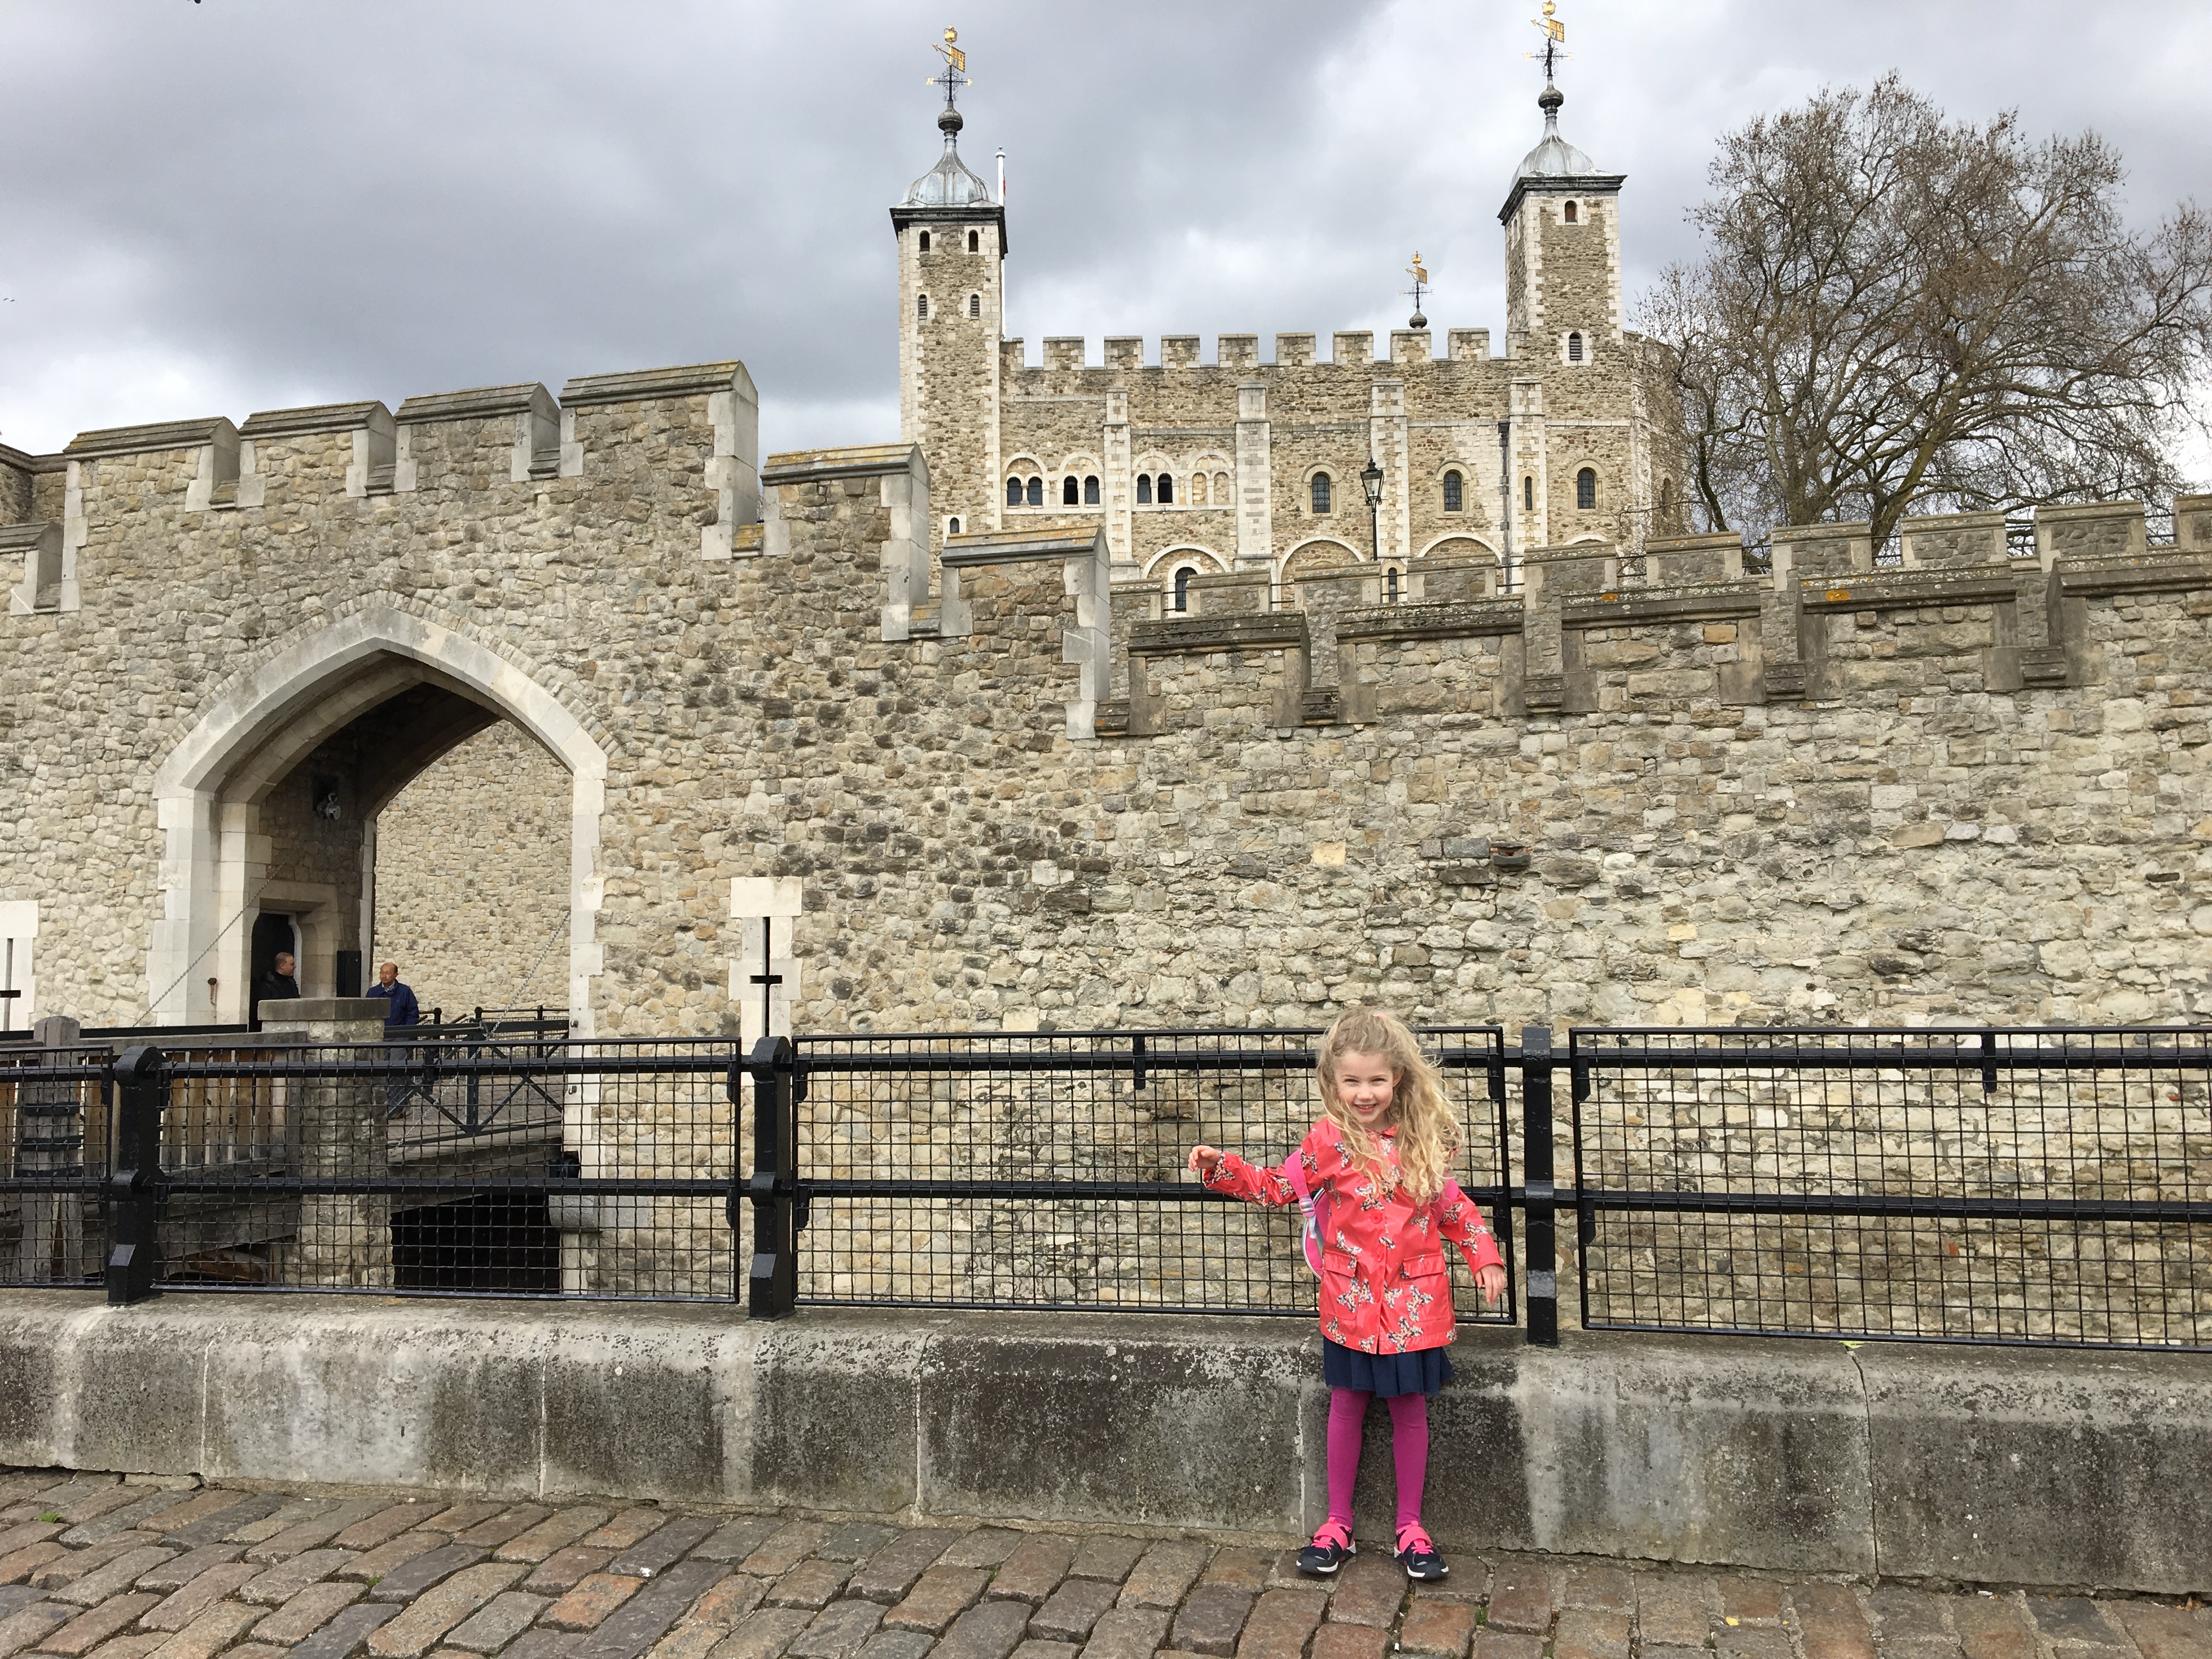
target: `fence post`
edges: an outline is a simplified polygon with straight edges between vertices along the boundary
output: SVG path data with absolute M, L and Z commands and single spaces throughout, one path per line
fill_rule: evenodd
M 1523 1243 L 1528 1312 L 1527 1340 L 1530 1345 L 1559 1346 L 1553 1105 L 1553 1035 L 1548 1026 L 1525 1026 L 1521 1041 L 1523 1119 L 1524 1212 Z
M 748 1064 L 753 1079 L 755 1121 L 755 1168 L 747 1192 L 754 1207 L 755 1247 L 749 1275 L 748 1315 L 754 1318 L 781 1318 L 794 1310 L 796 1297 L 796 1127 L 793 1050 L 788 1037 L 765 1036 L 757 1043 Z
M 118 1097 L 116 1123 L 106 1183 L 107 1249 L 105 1279 L 108 1305 L 123 1306 L 152 1297 L 158 1264 L 157 1210 L 159 1200 L 161 1118 L 167 1095 L 166 1059 L 160 1048 L 143 1044 L 129 1048 L 110 1066 Z

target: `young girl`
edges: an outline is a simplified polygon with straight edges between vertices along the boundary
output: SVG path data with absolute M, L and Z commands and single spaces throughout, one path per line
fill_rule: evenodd
M 1494 1303 L 1506 1287 L 1502 1258 L 1478 1210 L 1448 1174 L 1459 1137 L 1437 1074 L 1399 1018 L 1376 1009 L 1341 1016 L 1322 1036 L 1316 1063 L 1324 1112 L 1280 1170 L 1261 1169 L 1210 1145 L 1194 1147 L 1188 1163 L 1211 1188 L 1265 1205 L 1285 1206 L 1310 1193 L 1321 1202 L 1325 1224 L 1319 1297 L 1325 1380 L 1332 1391 L 1328 1444 L 1328 1517 L 1297 1559 L 1302 1573 L 1330 1577 L 1352 1553 L 1352 1500 L 1370 1397 L 1378 1394 L 1389 1401 L 1398 1490 L 1396 1554 L 1410 1579 L 1442 1579 L 1449 1571 L 1419 1520 L 1428 1444 L 1426 1402 L 1454 1374 L 1444 1349 L 1454 1338 L 1452 1297 L 1443 1240 L 1459 1247 L 1486 1301 Z

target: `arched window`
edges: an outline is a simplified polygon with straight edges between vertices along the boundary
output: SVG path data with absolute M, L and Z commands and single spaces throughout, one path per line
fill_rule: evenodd
M 947 535 L 956 536 L 961 533 L 961 520 L 956 516 L 949 519 L 947 527 Z
M 1139 473 L 1136 477 L 1136 504 L 1144 505 L 1152 504 L 1152 483 L 1150 475 Z
M 1577 204 L 1572 201 L 1567 201 L 1564 207 L 1564 222 L 1571 224 L 1577 222 Z
M 1062 505 L 1079 505 L 1079 481 L 1073 475 L 1068 475 L 1063 479 L 1062 492 Z
M 1400 573 L 1394 568 L 1386 572 L 1386 595 L 1387 602 L 1393 605 L 1399 603 L 1401 596 Z
M 1534 494 L 1533 476 L 1526 476 L 1524 479 L 1524 511 L 1533 512 L 1534 508 Z
M 1463 483 L 1462 474 L 1455 470 L 1448 471 L 1443 475 L 1443 510 L 1447 513 L 1460 513 L 1463 507 Z
M 1596 476 L 1593 469 L 1585 466 L 1578 471 L 1576 477 L 1576 501 L 1577 508 L 1584 510 L 1594 509 L 1597 504 L 1597 483 Z
M 1317 472 L 1313 477 L 1310 488 L 1310 501 L 1312 513 L 1316 515 L 1324 515 L 1331 513 L 1331 478 L 1326 472 Z
M 1188 611 L 1189 583 L 1195 572 L 1194 568 L 1186 566 L 1177 569 L 1175 574 L 1173 607 L 1177 612 Z
M 1579 331 L 1570 333 L 1567 338 L 1567 358 L 1570 362 L 1583 362 L 1583 339 Z
M 1232 499 L 1230 490 L 1230 477 L 1226 473 L 1218 473 L 1214 475 L 1214 499 L 1216 506 L 1227 506 L 1231 504 Z
M 981 294 L 971 293 L 968 301 L 968 316 L 971 319 L 981 319 Z
M 931 250 L 931 232 L 923 229 L 919 234 L 919 251 L 923 253 L 928 253 Z
M 1006 506 L 1018 507 L 1023 505 L 1023 485 L 1019 477 L 1009 477 L 1006 485 Z
M 1100 503 L 1100 482 L 1097 475 L 1089 475 L 1085 477 L 1083 484 L 1083 502 L 1086 505 L 1096 505 Z
M 978 232 L 971 229 L 967 234 L 968 252 L 973 253 L 980 252 L 980 236 Z M 1570 218 L 1572 216 L 1571 205 Z
M 929 316 L 929 300 L 926 294 L 917 295 L 917 320 L 926 322 Z
M 1041 477 L 1032 477 L 1027 482 L 1026 494 L 1028 506 L 1040 507 L 1043 504 L 1043 484 Z
M 1172 504 L 1174 501 L 1174 482 L 1171 474 L 1163 473 L 1158 476 L 1157 483 L 1157 499 L 1159 504 Z

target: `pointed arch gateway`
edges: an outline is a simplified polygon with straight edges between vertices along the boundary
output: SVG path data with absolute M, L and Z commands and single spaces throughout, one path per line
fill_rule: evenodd
M 216 695 L 155 772 L 152 789 L 163 844 L 160 868 L 163 908 L 149 940 L 147 996 L 156 1024 L 245 1018 L 252 916 L 270 896 L 262 805 L 319 746 L 396 698 L 411 696 L 417 718 L 362 770 L 358 801 L 367 855 L 374 858 L 374 815 L 416 774 L 468 737 L 504 718 L 522 728 L 564 765 L 571 778 L 568 1000 L 577 1036 L 592 1035 L 592 983 L 602 966 L 595 926 L 603 888 L 597 865 L 608 766 L 599 741 L 532 668 L 453 623 L 376 600 L 299 631 Z M 309 927 L 302 990 L 328 996 L 331 948 L 317 945 Z M 304 896 L 287 890 L 273 896 L 296 907 Z M 205 987 L 216 981 L 211 1010 Z

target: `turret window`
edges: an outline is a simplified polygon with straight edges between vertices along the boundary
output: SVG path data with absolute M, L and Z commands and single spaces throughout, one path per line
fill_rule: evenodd
M 1189 584 L 1195 572 L 1194 568 L 1186 566 L 1177 569 L 1174 578 L 1173 608 L 1176 612 L 1186 612 L 1188 609 L 1188 598 Z
M 1310 486 L 1310 511 L 1316 515 L 1326 515 L 1331 512 L 1331 477 L 1325 472 L 1317 472 L 1313 477 Z
M 1447 471 L 1443 477 L 1443 505 L 1444 512 L 1455 514 L 1463 510 L 1463 482 L 1462 474 L 1455 470 Z
M 1392 605 L 1399 604 L 1401 598 L 1401 580 L 1399 570 L 1391 568 L 1386 573 L 1386 602 Z
M 1525 476 L 1524 480 L 1524 511 L 1533 512 L 1534 508 L 1534 483 L 1533 476 Z
M 968 296 L 967 311 L 968 318 L 979 319 L 981 314 L 981 297 L 979 293 L 972 293 Z
M 969 252 L 973 253 L 980 252 L 980 234 L 976 231 L 971 230 L 967 233 L 967 246 Z M 1571 217 L 1571 209 L 1569 216 Z
M 1137 474 L 1135 483 L 1137 505 L 1151 505 L 1152 500 L 1151 475 Z
M 1566 343 L 1567 361 L 1571 362 L 1582 362 L 1584 359 L 1583 337 L 1577 331 L 1568 334 Z
M 1572 201 L 1567 201 L 1564 206 L 1564 222 L 1570 224 L 1577 223 L 1577 204 Z
M 1079 504 L 1079 481 L 1074 476 L 1069 475 L 1063 479 L 1061 501 L 1063 505 L 1072 506 Z
M 931 251 L 931 232 L 923 229 L 919 235 L 919 252 L 926 254 Z
M 957 516 L 949 518 L 947 524 L 947 535 L 957 536 L 961 533 L 961 520 Z
M 1163 473 L 1158 476 L 1157 483 L 1157 501 L 1162 505 L 1172 504 L 1174 501 L 1174 481 L 1171 474 Z
M 1027 481 L 1026 492 L 1027 506 L 1040 507 L 1044 504 L 1043 484 L 1041 477 L 1032 477 Z
M 1594 469 L 1585 466 L 1578 471 L 1576 477 L 1576 503 L 1578 509 L 1588 510 L 1595 508 L 1597 502 L 1597 479 Z
M 1085 476 L 1083 485 L 1083 504 L 1087 505 L 1097 505 L 1100 501 L 1100 479 L 1095 475 Z
M 1023 504 L 1023 483 L 1018 477 L 1011 477 L 1007 480 L 1006 500 L 1007 507 L 1018 507 Z
M 926 294 L 917 295 L 917 321 L 927 322 L 929 317 L 929 300 Z

